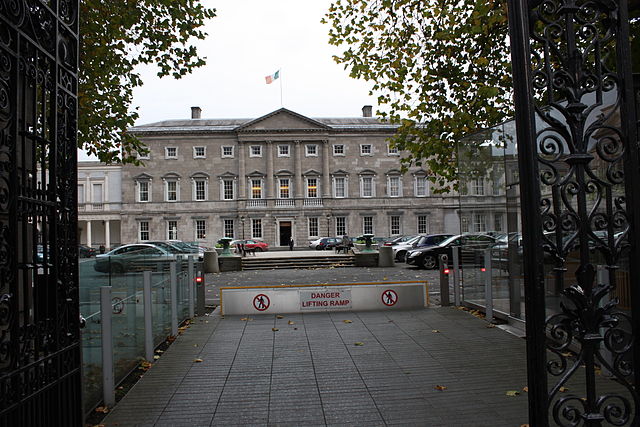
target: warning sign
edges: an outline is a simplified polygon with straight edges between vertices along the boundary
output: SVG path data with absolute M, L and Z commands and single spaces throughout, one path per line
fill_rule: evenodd
M 300 306 L 301 310 L 322 310 L 351 309 L 352 307 L 351 291 L 343 289 L 321 289 L 310 291 L 302 290 L 299 292 L 300 298 Z
M 253 305 L 255 309 L 259 311 L 263 311 L 267 310 L 270 304 L 270 300 L 269 297 L 263 294 L 258 294 L 260 295 L 255 296 L 253 300 Z
M 398 296 L 396 292 L 394 290 L 388 289 L 382 293 L 382 294 L 381 298 L 383 303 L 387 306 L 392 306 L 396 304 L 398 300 Z

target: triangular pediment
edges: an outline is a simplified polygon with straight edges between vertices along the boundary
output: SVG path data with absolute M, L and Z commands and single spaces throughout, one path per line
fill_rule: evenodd
M 239 132 L 261 132 L 290 130 L 308 132 L 327 131 L 329 127 L 319 122 L 284 108 L 282 108 L 245 124 L 235 129 Z

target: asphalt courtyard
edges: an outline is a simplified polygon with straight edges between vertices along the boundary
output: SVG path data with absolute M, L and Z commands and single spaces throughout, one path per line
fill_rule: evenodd
M 220 317 L 217 311 L 206 317 L 196 318 L 103 421 L 104 426 L 347 426 L 520 426 L 527 423 L 525 341 L 461 309 L 433 306 L 421 310 L 237 316 Z M 437 273 L 397 265 L 391 268 L 341 268 L 231 272 L 207 275 L 207 300 L 215 302 L 220 286 L 278 285 L 433 280 Z

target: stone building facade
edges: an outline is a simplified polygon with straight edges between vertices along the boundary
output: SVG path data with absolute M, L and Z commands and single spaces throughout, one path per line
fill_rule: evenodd
M 400 154 L 388 145 L 388 140 L 396 128 L 371 116 L 371 106 L 364 106 L 362 118 L 309 118 L 283 108 L 256 119 L 202 119 L 200 109 L 193 106 L 191 119 L 165 121 L 133 127 L 130 131 L 147 145 L 149 153 L 142 158 L 145 167 L 122 166 L 122 201 L 121 226 L 123 243 L 161 239 L 176 239 L 199 242 L 212 247 L 220 237 L 259 238 L 274 246 L 287 246 L 291 236 L 299 247 L 318 237 L 348 235 L 355 236 L 370 232 L 378 236 L 390 236 L 415 233 L 459 232 L 458 196 L 432 194 L 425 170 L 413 167 L 405 173 L 401 173 Z

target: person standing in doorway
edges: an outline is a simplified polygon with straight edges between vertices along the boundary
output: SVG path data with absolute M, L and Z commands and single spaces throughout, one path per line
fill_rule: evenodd
M 292 236 L 291 236 L 289 240 L 289 245 L 290 251 L 293 251 L 294 245 L 294 240 Z

